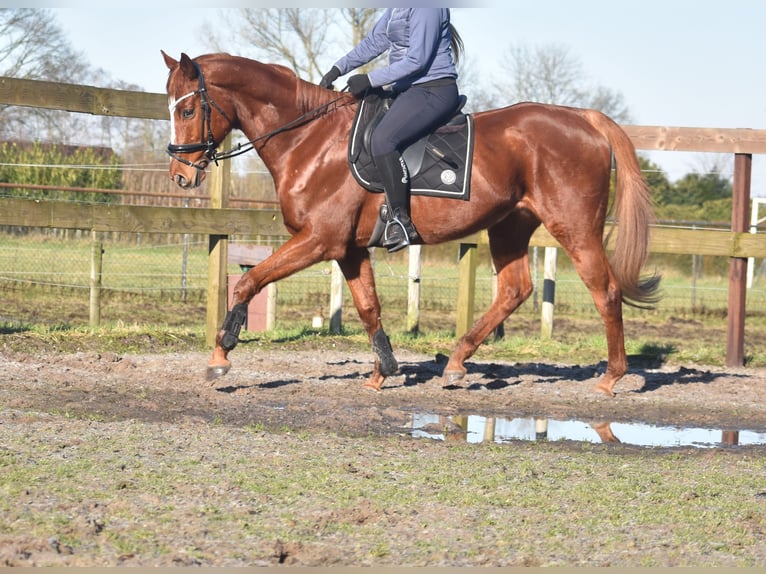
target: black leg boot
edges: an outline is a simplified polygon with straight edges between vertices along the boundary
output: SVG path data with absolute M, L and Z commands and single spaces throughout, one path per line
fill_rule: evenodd
M 420 237 L 409 216 L 406 212 L 404 208 L 395 208 L 389 211 L 389 216 L 384 233 L 382 242 L 382 246 L 386 248 L 390 254 L 402 249 L 419 240 Z
M 409 211 L 409 176 L 406 165 L 397 151 L 379 156 L 375 156 L 373 160 L 380 173 L 388 207 L 388 214 L 386 227 L 383 235 L 382 246 L 387 248 L 388 252 L 393 253 L 421 239 L 410 218 Z

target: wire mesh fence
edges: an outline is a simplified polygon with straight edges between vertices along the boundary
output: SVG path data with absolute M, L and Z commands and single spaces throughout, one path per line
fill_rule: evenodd
M 102 324 L 162 324 L 195 327 L 204 325 L 208 269 L 208 244 L 206 236 L 119 233 L 100 236 L 98 245 L 102 248 L 100 286 L 102 297 L 100 317 Z M 88 232 L 53 230 L 47 232 L 31 229 L 0 230 L 0 320 L 13 323 L 42 323 L 78 326 L 88 324 L 94 242 Z M 727 258 L 689 256 L 655 257 L 651 259 L 648 267 L 663 274 L 663 298 L 655 311 L 642 311 L 625 307 L 626 317 L 650 314 L 663 316 L 726 315 L 728 302 Z M 454 330 L 458 284 L 457 252 L 453 257 L 441 247 L 424 246 L 420 275 L 419 330 L 426 332 Z M 309 327 L 317 314 L 329 319 L 332 264 L 325 261 L 277 283 L 276 328 Z M 389 255 L 385 250 L 373 250 L 372 257 L 385 322 L 389 330 L 405 330 L 408 301 L 408 251 Z M 555 294 L 556 317 L 598 316 L 587 289 L 564 256 L 560 255 Z M 476 279 L 475 317 L 488 308 L 493 298 L 493 273 L 488 254 L 480 250 Z M 763 277 L 764 261 L 755 261 L 752 285 L 747 292 L 747 315 L 766 314 L 766 282 Z M 531 252 L 534 292 L 515 314 L 536 317 L 541 303 L 542 258 Z M 342 324 L 351 329 L 360 326 L 349 292 L 344 286 Z M 233 277 L 242 273 L 243 269 L 231 263 L 228 270 Z M 276 247 L 280 241 L 259 239 L 258 243 Z

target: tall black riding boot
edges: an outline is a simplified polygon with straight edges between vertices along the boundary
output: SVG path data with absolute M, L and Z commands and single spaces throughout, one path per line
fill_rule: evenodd
M 410 243 L 421 239 L 410 218 L 409 201 L 410 192 L 409 185 L 409 175 L 405 164 L 398 152 L 392 152 L 372 158 L 381 176 L 388 206 L 388 214 L 386 226 L 383 236 L 382 246 L 387 248 L 388 252 L 392 253 L 407 247 Z

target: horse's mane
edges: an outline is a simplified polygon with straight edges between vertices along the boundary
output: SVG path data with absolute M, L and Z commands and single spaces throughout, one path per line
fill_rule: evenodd
M 296 98 L 302 110 L 306 112 L 320 108 L 332 102 L 336 102 L 336 106 L 328 107 L 327 112 L 341 107 L 348 108 L 350 115 L 355 109 L 356 100 L 351 94 L 336 92 L 322 88 L 315 84 L 304 80 L 298 79 L 298 83 L 296 89 Z
M 249 65 L 263 66 L 278 77 L 290 83 L 294 83 L 295 89 L 296 101 L 301 109 L 309 111 L 321 106 L 341 96 L 340 106 L 344 106 L 356 100 L 349 94 L 347 98 L 339 93 L 329 91 L 310 81 L 302 79 L 292 68 L 281 64 L 264 62 L 250 58 L 235 55 L 225 52 L 216 52 L 197 57 L 200 61 L 222 59 L 241 60 Z

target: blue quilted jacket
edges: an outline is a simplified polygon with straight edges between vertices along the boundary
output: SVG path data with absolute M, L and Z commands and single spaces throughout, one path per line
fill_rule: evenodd
M 372 87 L 379 87 L 391 84 L 394 90 L 400 91 L 414 84 L 442 78 L 458 78 L 451 50 L 450 13 L 449 8 L 388 8 L 363 40 L 353 49 L 334 64 L 343 75 L 371 61 L 388 50 L 389 54 L 389 66 L 370 71 L 369 77 Z

